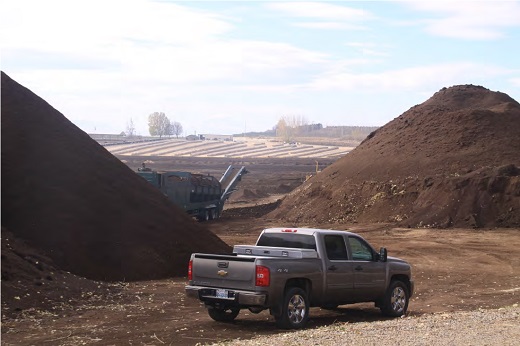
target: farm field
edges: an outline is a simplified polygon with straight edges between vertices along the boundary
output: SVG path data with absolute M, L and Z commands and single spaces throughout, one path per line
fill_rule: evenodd
M 355 148 L 351 146 L 343 146 L 319 144 L 285 143 L 275 139 L 263 138 L 236 137 L 233 141 L 209 140 L 166 139 L 157 141 L 110 145 L 105 148 L 116 156 L 155 156 L 178 157 L 204 157 L 227 158 L 286 158 L 290 157 L 301 158 L 339 158 Z

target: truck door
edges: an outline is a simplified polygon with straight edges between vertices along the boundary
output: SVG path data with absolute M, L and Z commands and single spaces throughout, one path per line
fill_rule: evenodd
M 354 278 L 353 265 L 351 261 L 349 261 L 345 239 L 344 235 L 324 235 L 324 242 L 326 253 L 325 261 L 326 265 L 325 271 L 326 275 L 326 279 L 325 302 L 335 304 L 333 305 L 347 303 L 352 299 L 351 295 L 354 287 Z
M 357 299 L 367 301 L 371 301 L 382 295 L 385 290 L 386 267 L 384 263 L 377 260 L 376 254 L 370 246 L 362 239 L 357 237 L 349 236 L 348 238 L 349 246 L 352 256 L 352 261 L 354 273 L 354 288 Z

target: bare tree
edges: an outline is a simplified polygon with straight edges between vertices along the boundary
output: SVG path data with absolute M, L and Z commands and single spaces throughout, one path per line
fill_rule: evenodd
M 133 137 L 135 134 L 135 127 L 132 119 L 131 117 L 128 123 L 127 121 L 127 124 L 125 134 L 128 137 Z
M 169 119 L 167 119 L 167 123 L 165 124 L 164 135 L 168 135 L 169 138 L 172 134 L 172 125 Z
M 280 118 L 276 126 L 276 136 L 281 138 L 285 141 L 289 141 L 290 136 L 289 133 L 288 126 L 284 118 L 282 118 L 284 117 Z
M 293 115 L 289 116 L 287 115 L 281 117 L 276 127 L 276 132 L 277 136 L 283 138 L 284 141 L 290 141 L 295 140 L 296 136 L 300 135 L 303 130 L 308 123 L 307 119 L 303 116 L 297 115 Z
M 171 124 L 171 134 L 175 135 L 177 139 L 183 132 L 183 128 L 182 126 L 178 121 L 177 123 L 176 121 Z

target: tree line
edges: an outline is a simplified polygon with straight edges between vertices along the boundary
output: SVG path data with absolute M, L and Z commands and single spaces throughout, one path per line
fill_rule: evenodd
M 372 126 L 331 126 L 325 127 L 320 123 L 310 123 L 304 116 L 296 115 L 287 115 L 281 117 L 278 122 L 274 127 L 272 131 L 276 136 L 287 142 L 293 141 L 300 137 L 329 137 L 347 139 L 360 141 L 367 137 L 371 132 L 375 131 L 378 127 Z
M 170 121 L 164 112 L 155 112 L 149 115 L 148 120 L 149 132 L 151 136 L 160 136 L 158 137 L 174 135 L 178 138 L 182 134 L 183 130 L 182 126 L 179 122 L 175 121 Z
M 166 116 L 164 112 L 154 112 L 148 116 L 148 124 L 149 132 L 151 136 L 170 136 L 174 135 L 178 138 L 183 132 L 183 128 L 182 124 L 176 121 L 172 121 Z M 135 127 L 131 118 L 127 125 L 125 133 L 127 137 L 133 137 L 135 134 Z
M 363 126 L 331 126 L 325 127 L 320 123 L 310 123 L 304 116 L 296 115 L 286 115 L 281 117 L 275 126 L 270 130 L 263 133 L 264 135 L 268 133 L 280 138 L 287 142 L 293 141 L 299 137 L 332 137 L 357 140 L 363 140 L 371 132 L 379 127 Z M 170 136 L 174 135 L 178 138 L 183 132 L 183 126 L 179 122 L 168 119 L 164 112 L 154 112 L 148 116 L 148 122 L 149 132 L 151 136 Z M 125 132 L 126 136 L 131 137 L 135 135 L 135 127 L 131 118 Z

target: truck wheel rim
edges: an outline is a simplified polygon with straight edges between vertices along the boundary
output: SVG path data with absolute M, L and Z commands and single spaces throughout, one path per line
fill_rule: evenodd
M 401 287 L 395 287 L 392 293 L 391 300 L 391 304 L 392 308 L 394 311 L 399 313 L 403 311 L 405 307 L 406 303 L 406 294 L 403 288 Z
M 298 324 L 302 322 L 306 313 L 306 310 L 305 301 L 302 296 L 298 295 L 294 295 L 289 301 L 288 308 L 288 316 L 290 321 L 294 324 Z

